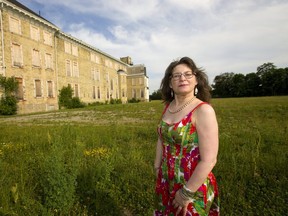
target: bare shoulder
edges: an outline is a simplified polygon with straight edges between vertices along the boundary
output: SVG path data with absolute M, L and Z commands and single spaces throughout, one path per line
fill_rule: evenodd
M 208 129 L 206 128 L 217 127 L 217 118 L 213 107 L 209 104 L 205 104 L 207 103 L 203 104 L 196 109 L 195 118 L 195 123 L 197 126 L 198 130 L 205 128 L 206 131 Z
M 196 110 L 197 113 L 201 115 L 215 115 L 215 112 L 213 108 L 210 104 L 205 103 L 205 104 L 200 105 Z

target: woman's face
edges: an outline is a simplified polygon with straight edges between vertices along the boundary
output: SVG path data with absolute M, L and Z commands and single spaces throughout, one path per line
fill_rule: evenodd
M 197 81 L 195 76 L 193 73 L 192 69 L 191 69 L 185 64 L 180 64 L 176 66 L 172 72 L 171 78 L 170 81 L 170 86 L 173 90 L 176 95 L 185 95 L 191 93 L 195 94 L 194 93 L 194 89 L 196 84 L 197 86 Z

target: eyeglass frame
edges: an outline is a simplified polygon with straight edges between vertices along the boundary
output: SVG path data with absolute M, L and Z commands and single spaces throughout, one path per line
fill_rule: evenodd
M 181 73 L 179 73 L 171 74 L 170 78 L 176 81 L 180 80 L 182 76 L 182 74 L 185 78 L 185 79 L 189 80 L 187 79 L 192 79 L 196 74 L 191 71 L 185 71 L 187 72 Z M 191 77 L 186 77 L 189 76 L 190 76 L 190 72 L 191 72 Z M 174 77 L 174 75 L 178 76 L 177 75 L 180 77 Z M 189 74 L 187 74 L 188 72 Z

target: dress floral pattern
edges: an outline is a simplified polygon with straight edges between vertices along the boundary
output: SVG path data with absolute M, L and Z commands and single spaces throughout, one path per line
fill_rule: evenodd
M 154 212 L 154 216 L 175 216 L 177 210 L 173 207 L 172 202 L 177 191 L 184 186 L 193 173 L 200 159 L 198 141 L 198 137 L 195 125 L 192 124 L 191 119 L 193 112 L 200 106 L 206 103 L 202 102 L 196 107 L 186 116 L 180 121 L 173 124 L 169 124 L 161 120 L 158 126 L 158 133 L 162 141 L 162 146 L 163 148 L 161 165 L 156 182 L 156 209 Z M 212 172 L 210 172 L 204 183 L 199 188 L 194 195 L 191 203 L 189 203 L 186 216 L 201 216 L 205 215 L 214 216 L 219 216 L 219 204 L 218 189 L 215 177 Z M 164 110 L 163 114 L 165 113 L 169 105 L 169 103 Z

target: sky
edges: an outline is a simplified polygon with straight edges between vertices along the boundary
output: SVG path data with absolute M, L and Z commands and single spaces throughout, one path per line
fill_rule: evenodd
M 288 68 L 288 0 L 243 0 L 239 1 L 223 0 L 100 0 L 51 0 L 47 1 L 39 0 L 18 0 L 18 1 L 54 24 L 64 32 L 91 45 L 116 58 L 130 56 L 134 64 L 145 64 L 149 80 L 149 90 L 151 94 L 159 88 L 167 66 L 174 60 L 187 56 L 193 59 L 197 66 L 205 70 L 211 85 L 216 76 L 226 72 L 246 74 L 257 71 L 257 67 L 268 62 L 274 63 L 277 68 Z

